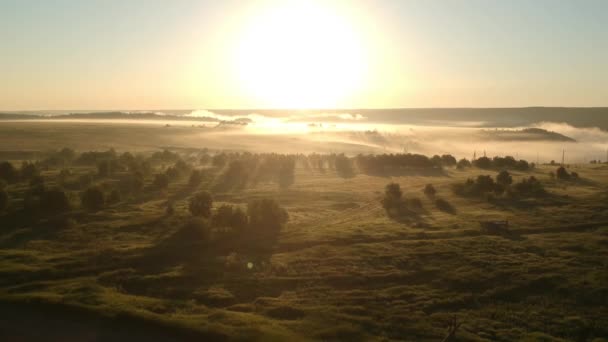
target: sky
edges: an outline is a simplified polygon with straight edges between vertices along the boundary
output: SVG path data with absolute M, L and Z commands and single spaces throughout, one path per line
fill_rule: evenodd
M 238 0 L 128 0 L 0 0 L 0 110 L 71 110 L 235 108 L 342 108 L 580 106 L 608 106 L 608 1 L 516 0 L 440 0 L 409 1 L 405 0 L 327 0 L 323 1 L 275 0 L 244 1 Z

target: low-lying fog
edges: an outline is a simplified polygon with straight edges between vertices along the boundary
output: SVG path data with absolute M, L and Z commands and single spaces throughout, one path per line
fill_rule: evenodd
M 167 147 L 224 149 L 288 153 L 344 153 L 352 155 L 359 153 L 397 153 L 406 152 L 430 155 L 439 154 L 451 154 L 459 158 L 470 158 L 474 155 L 509 155 L 532 162 L 546 163 L 552 160 L 560 161 L 564 150 L 566 163 L 581 163 L 596 160 L 607 161 L 608 133 L 598 128 L 580 128 L 564 123 L 540 122 L 518 127 L 501 127 L 492 125 L 492 121 L 436 120 L 413 124 L 372 121 L 360 114 L 344 113 L 313 113 L 306 115 L 281 116 L 258 114 L 230 115 L 213 113 L 208 111 L 193 111 L 174 120 L 170 115 L 159 114 L 159 119 L 149 120 L 125 118 L 121 119 L 79 118 L 20 120 L 0 120 L 0 132 L 4 131 L 17 123 L 21 130 L 23 139 L 28 139 L 28 123 L 32 132 L 32 139 L 39 138 L 46 128 L 52 132 L 51 142 L 37 148 L 35 143 L 27 145 L 29 149 L 46 149 L 65 144 L 61 138 L 69 140 L 71 132 L 80 139 L 86 138 L 83 148 L 96 149 L 113 147 L 119 150 L 125 148 L 149 149 Z M 3 150 L 16 150 L 19 146 L 13 146 L 4 133 L 0 135 Z

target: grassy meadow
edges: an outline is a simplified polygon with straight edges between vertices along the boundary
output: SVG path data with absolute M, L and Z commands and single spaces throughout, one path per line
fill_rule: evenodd
M 6 209 L 0 213 L 0 338 L 48 338 L 54 340 L 120 339 L 209 340 L 442 341 L 454 320 L 459 326 L 452 341 L 604 341 L 608 336 L 608 169 L 605 164 L 570 165 L 566 170 L 578 173 L 577 180 L 561 180 L 549 176 L 558 166 L 540 164 L 527 171 L 509 170 L 514 182 L 532 175 L 543 184 L 546 196 L 511 199 L 458 196 L 452 186 L 481 175 L 497 176 L 499 169 L 443 167 L 442 173 L 428 176 L 421 172 L 408 175 L 374 176 L 357 171 L 353 177 L 341 178 L 331 166 L 321 171 L 296 162 L 293 183 L 283 188 L 265 179 L 237 189 L 218 190 L 215 186 L 227 166 L 214 166 L 201 160 L 202 152 L 214 156 L 223 149 L 196 143 L 194 127 L 170 128 L 185 132 L 183 137 L 160 126 L 141 128 L 117 126 L 113 129 L 57 123 L 22 123 L 0 125 L 0 140 L 8 160 L 18 168 L 23 160 L 44 160 L 50 151 L 68 147 L 80 153 L 111 148 L 147 158 L 164 148 L 179 156 L 191 170 L 200 170 L 204 177 L 193 185 L 187 173 L 175 175 L 166 188 L 154 188 L 155 175 L 165 171 L 176 162 L 163 160 L 151 164 L 139 190 L 107 202 L 98 210 L 88 210 L 80 203 L 84 187 L 66 185 L 65 177 L 74 181 L 86 176 L 108 195 L 132 171 L 122 168 L 101 177 L 98 164 L 38 165 L 45 188 L 63 188 L 71 209 L 51 214 L 31 214 L 23 209 L 33 182 L 15 181 L 3 185 L 10 198 Z M 188 201 L 200 191 L 208 191 L 213 196 L 213 213 L 224 204 L 245 210 L 251 201 L 270 197 L 289 213 L 289 221 L 259 249 L 249 248 L 249 239 L 223 235 L 223 230 L 213 226 L 205 243 L 179 234 L 192 218 Z M 399 183 L 404 198 L 421 200 L 415 214 L 402 220 L 390 219 L 381 203 L 387 183 Z M 509 230 L 499 235 L 480 229 L 480 221 L 509 220 Z M 426 184 L 432 184 L 437 191 L 432 197 L 422 193 Z M 450 211 L 436 207 L 438 197 L 450 203 Z M 240 139 L 227 148 L 239 149 L 249 142 Z

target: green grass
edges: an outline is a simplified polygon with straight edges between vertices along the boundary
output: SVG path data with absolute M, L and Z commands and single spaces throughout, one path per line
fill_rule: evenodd
M 9 317 L 14 334 L 25 331 L 34 323 L 62 338 L 68 329 L 78 338 L 89 331 L 126 333 L 145 339 L 155 332 L 168 337 L 259 340 L 441 340 L 452 317 L 463 323 L 456 335 L 459 340 L 494 341 L 540 341 L 569 340 L 582 341 L 608 337 L 608 210 L 605 206 L 608 193 L 608 168 L 581 166 L 576 170 L 585 181 L 563 183 L 548 178 L 549 167 L 542 167 L 530 173 L 514 173 L 515 180 L 533 174 L 545 184 L 552 200 L 538 199 L 519 205 L 501 205 L 453 195 L 450 185 L 480 174 L 497 174 L 476 169 L 461 171 L 450 169 L 445 177 L 374 177 L 362 175 L 343 180 L 330 171 L 324 174 L 297 169 L 296 182 L 289 190 L 279 190 L 276 184 L 263 183 L 236 193 L 215 194 L 216 206 L 225 203 L 243 206 L 251 199 L 272 196 L 289 211 L 290 219 L 269 256 L 211 247 L 189 250 L 165 243 L 189 217 L 187 210 L 187 178 L 173 183 L 166 192 L 149 193 L 93 213 L 73 210 L 69 224 L 54 226 L 50 220 L 32 220 L 0 230 L 0 316 Z M 389 220 L 379 202 L 386 183 L 399 182 L 406 198 L 419 197 L 425 210 L 416 223 L 404 224 Z M 478 220 L 508 219 L 513 233 L 503 236 L 482 233 Z M 452 213 L 441 211 L 421 191 L 430 182 L 437 188 L 436 197 L 446 199 L 456 210 Z M 165 216 L 166 198 L 175 199 L 175 216 Z M 19 198 L 25 190 L 24 185 L 9 185 L 9 192 Z M 56 330 L 43 322 L 48 315 L 57 315 Z

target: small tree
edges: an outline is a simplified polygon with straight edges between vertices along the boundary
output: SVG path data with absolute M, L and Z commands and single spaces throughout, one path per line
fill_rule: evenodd
M 427 184 L 424 189 L 423 191 L 426 196 L 429 197 L 434 197 L 436 193 L 436 190 L 432 184 Z
M 556 171 L 556 175 L 557 179 L 563 180 L 567 180 L 570 179 L 570 175 L 571 176 L 563 166 L 560 166 Z
M 457 168 L 461 170 L 462 169 L 471 167 L 471 162 L 466 159 L 462 158 L 464 159 L 459 160 L 456 166 Z
M 288 220 L 288 214 L 286 210 L 280 207 L 278 203 L 273 199 L 267 199 L 260 199 L 252 201 L 248 204 L 247 212 L 249 217 L 250 224 L 262 233 L 277 233 Z
M 513 180 L 511 175 L 510 175 L 508 171 L 502 170 L 496 177 L 496 182 L 499 184 L 503 186 L 507 186 L 511 184 L 512 184 Z
M 202 171 L 198 170 L 193 170 L 190 175 L 189 182 L 189 186 L 191 187 L 195 187 L 197 186 L 201 183 L 203 179 L 203 175 Z
M 68 211 L 70 209 L 70 205 L 69 200 L 65 192 L 60 189 L 57 188 L 44 191 L 40 197 L 40 208 L 43 212 L 52 213 L 59 213 Z
M 201 216 L 207 218 L 211 216 L 212 200 L 212 196 L 208 192 L 204 191 L 198 193 L 191 197 L 189 204 L 189 210 L 193 216 Z
M 105 200 L 103 191 L 97 187 L 90 187 L 83 192 L 81 200 L 81 203 L 84 208 L 90 211 L 95 211 L 99 210 L 103 208 L 105 204 Z
M 18 172 L 17 171 L 11 163 L 7 161 L 3 161 L 5 162 L 0 162 L 0 179 L 4 179 L 5 181 L 9 183 L 17 181 L 18 176 Z
M 404 205 L 402 197 L 402 192 L 399 184 L 395 183 L 389 183 L 385 188 L 385 195 L 381 202 L 388 215 L 391 217 L 395 217 L 399 216 Z
M 473 161 L 473 165 L 476 167 L 483 169 L 488 169 L 492 167 L 492 160 L 484 156 L 485 157 L 481 157 Z

